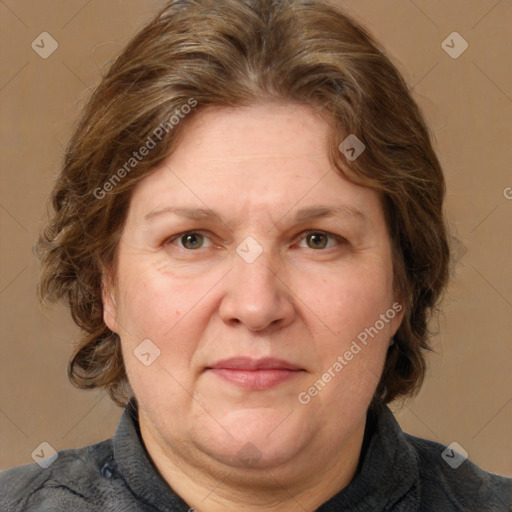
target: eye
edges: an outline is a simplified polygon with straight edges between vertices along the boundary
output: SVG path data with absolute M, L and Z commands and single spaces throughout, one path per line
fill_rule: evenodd
M 205 241 L 210 240 L 206 236 L 198 232 L 186 232 L 177 235 L 169 239 L 166 243 L 173 243 L 176 241 L 178 242 L 178 246 L 184 249 L 191 250 L 195 250 L 207 247 L 204 245 Z M 208 247 L 211 246 L 211 241 L 210 244 Z
M 317 250 L 330 248 L 334 246 L 336 242 L 340 243 L 343 239 L 342 238 L 323 231 L 309 231 L 303 236 L 303 240 L 305 240 L 308 248 Z M 334 240 L 334 242 L 329 245 L 329 239 Z M 301 247 L 305 247 L 302 244 Z

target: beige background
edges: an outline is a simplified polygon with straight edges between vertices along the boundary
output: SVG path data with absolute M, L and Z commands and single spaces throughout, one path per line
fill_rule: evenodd
M 447 444 L 457 440 L 473 461 L 491 471 L 512 476 L 512 272 L 511 268 L 512 232 L 512 69 L 512 2 L 503 0 L 345 0 L 340 2 L 380 39 L 408 80 L 435 133 L 448 184 L 447 214 L 455 237 L 456 260 L 455 278 L 448 292 L 428 376 L 421 394 L 396 413 L 405 431 Z M 31 452 L 44 440 L 58 450 L 96 442 L 112 436 L 121 411 L 101 392 L 81 392 L 67 382 L 66 365 L 77 332 L 63 308 L 41 309 L 34 295 L 38 272 L 31 250 L 44 220 L 44 203 L 73 124 L 85 100 L 108 62 L 164 2 L 155 0 L 5 0 L 0 2 L 0 31 L 2 42 L 0 86 L 1 135 L 0 250 L 0 320 L 1 324 L 0 395 L 0 469 L 31 461 Z M 45 60 L 30 47 L 33 40 L 45 30 L 58 42 L 58 49 Z M 440 45 L 455 30 L 470 44 L 468 50 L 453 60 Z

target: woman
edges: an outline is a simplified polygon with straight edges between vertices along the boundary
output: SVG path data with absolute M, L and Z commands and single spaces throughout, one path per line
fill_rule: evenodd
M 339 10 L 321 1 L 219 0 L 175 0 L 126 47 L 92 97 L 71 141 L 52 197 L 54 214 L 37 247 L 43 266 L 41 289 L 44 298 L 65 299 L 84 335 L 72 357 L 68 375 L 79 388 L 106 388 L 113 400 L 126 407 L 114 439 L 85 448 L 63 451 L 45 464 L 16 467 L 0 475 L 2 510 L 285 511 L 503 511 L 512 509 L 512 481 L 486 472 L 439 444 L 403 434 L 386 404 L 397 398 L 411 396 L 419 389 L 425 372 L 424 351 L 429 349 L 428 321 L 447 283 L 449 252 L 443 215 L 444 179 L 425 124 L 400 75 L 369 35 Z

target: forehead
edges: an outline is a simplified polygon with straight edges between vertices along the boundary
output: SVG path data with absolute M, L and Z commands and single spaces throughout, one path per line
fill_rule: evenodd
M 275 208 L 279 216 L 289 209 L 324 204 L 335 206 L 341 204 L 345 208 L 370 213 L 376 206 L 377 194 L 372 190 L 352 183 L 344 178 L 333 168 L 329 158 L 329 147 L 331 128 L 328 122 L 310 106 L 291 104 L 264 104 L 241 108 L 218 108 L 201 111 L 187 123 L 172 154 L 163 165 L 139 183 L 132 199 L 134 208 L 145 216 L 152 211 L 173 206 L 193 205 L 204 210 L 226 211 L 253 208 Z
M 203 164 L 215 169 L 235 165 L 242 170 L 265 165 L 266 161 L 271 160 L 281 168 L 287 166 L 296 168 L 298 173 L 304 167 L 311 167 L 306 173 L 311 174 L 313 163 L 317 167 L 328 167 L 328 138 L 331 130 L 325 119 L 308 105 L 281 103 L 265 103 L 246 107 L 232 108 L 212 108 L 201 111 L 187 123 L 171 160 L 174 166 L 182 168 L 193 167 Z M 298 161 L 304 162 L 302 166 L 298 166 Z

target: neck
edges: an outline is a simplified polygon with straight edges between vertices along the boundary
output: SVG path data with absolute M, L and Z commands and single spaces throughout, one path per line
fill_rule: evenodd
M 264 468 L 240 468 L 221 463 L 195 446 L 171 445 L 159 438 L 153 430 L 147 427 L 144 421 L 140 422 L 141 434 L 148 452 L 159 473 L 177 495 L 198 512 L 224 512 L 229 509 L 246 512 L 271 512 L 314 511 L 348 485 L 356 473 L 363 443 L 366 418 L 363 418 L 350 437 L 336 451 L 332 447 L 324 448 L 312 442 L 304 452 L 296 455 L 294 459 L 278 465 Z

